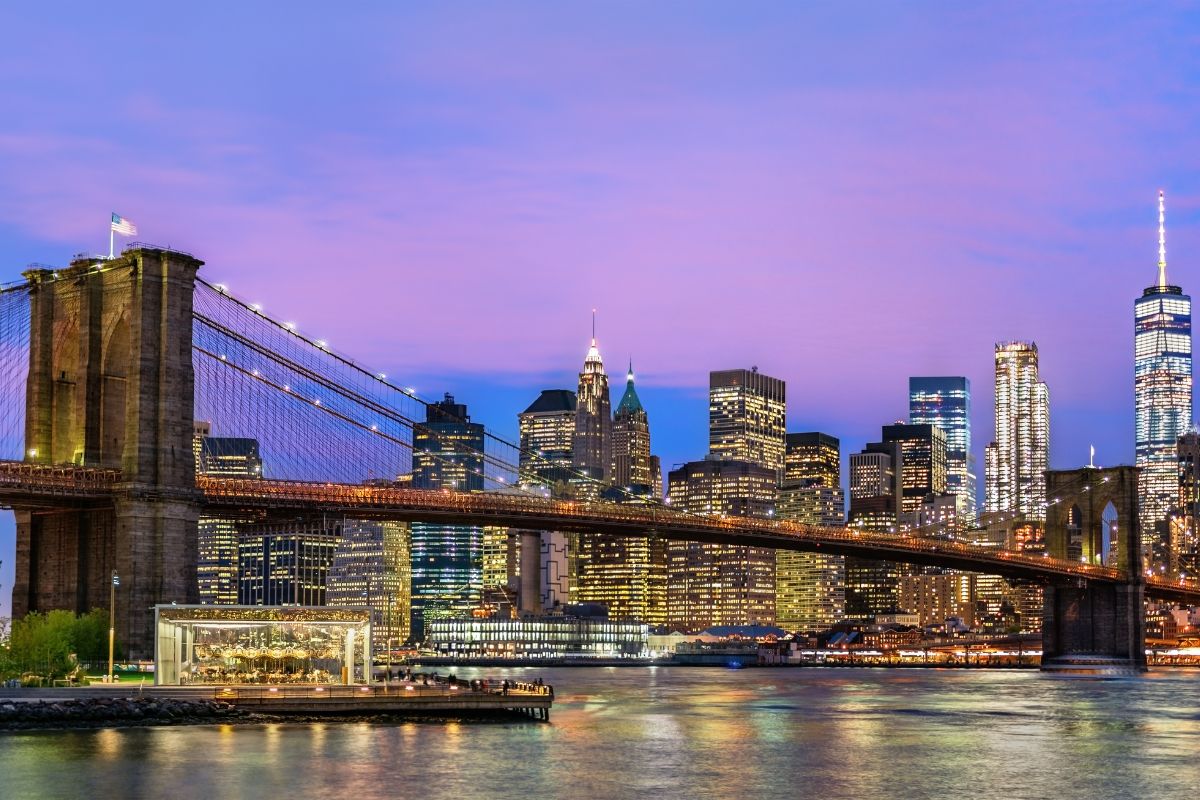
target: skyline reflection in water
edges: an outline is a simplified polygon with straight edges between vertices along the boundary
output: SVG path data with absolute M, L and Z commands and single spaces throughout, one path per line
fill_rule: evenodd
M 1025 672 L 831 669 L 574 668 L 541 670 L 487 670 L 487 674 L 523 678 L 542 676 L 559 694 L 549 725 L 530 722 L 446 723 L 313 723 L 0 733 L 0 796 L 8 798 L 139 797 L 205 798 L 290 796 L 450 798 L 612 798 L 663 797 L 743 798 L 773 796 L 947 798 L 1029 798 L 1180 797 L 1192 794 L 1200 776 L 1200 671 L 1160 671 L 1140 679 L 1109 681 L 1066 679 Z M 460 678 L 483 674 L 463 669 Z

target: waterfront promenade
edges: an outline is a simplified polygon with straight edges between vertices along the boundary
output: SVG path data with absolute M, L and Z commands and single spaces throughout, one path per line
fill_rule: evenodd
M 446 716 L 520 715 L 547 722 L 554 699 L 553 687 L 529 682 L 495 680 L 453 681 L 441 676 L 427 684 L 423 681 L 393 682 L 388 685 L 356 685 L 282 686 L 260 685 L 146 686 L 127 684 L 75 687 L 0 689 L 0 704 L 85 702 L 92 700 L 151 699 L 196 704 L 220 702 L 242 711 L 274 716 Z

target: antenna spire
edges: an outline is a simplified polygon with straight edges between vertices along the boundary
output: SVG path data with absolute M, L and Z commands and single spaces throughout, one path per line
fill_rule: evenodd
M 596 310 L 594 307 L 592 310 L 592 341 L 595 345 L 596 335 Z
M 1165 220 L 1165 211 L 1164 192 L 1160 189 L 1158 199 L 1158 287 L 1161 289 L 1167 287 L 1166 272 Z

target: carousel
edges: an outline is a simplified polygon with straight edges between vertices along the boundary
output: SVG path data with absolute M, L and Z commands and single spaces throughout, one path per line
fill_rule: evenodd
M 370 631 L 369 610 L 317 607 L 208 606 L 161 605 L 156 607 L 155 679 L 157 685 L 302 684 L 364 683 L 369 677 Z

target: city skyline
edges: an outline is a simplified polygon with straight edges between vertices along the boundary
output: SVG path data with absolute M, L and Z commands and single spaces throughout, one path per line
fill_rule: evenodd
M 1148 14 L 1109 8 L 1084 17 L 1053 7 L 1018 16 L 984 8 L 880 10 L 880 25 L 866 28 L 819 9 L 767 9 L 736 24 L 717 6 L 698 6 L 688 20 L 658 8 L 632 18 L 568 9 L 498 28 L 483 15 L 460 24 L 448 13 L 343 16 L 333 24 L 300 8 L 289 40 L 261 35 L 279 22 L 251 9 L 231 31 L 214 19 L 144 19 L 148 39 L 198 54 L 215 25 L 234 40 L 222 60 L 163 58 L 152 48 L 118 48 L 102 65 L 40 58 L 32 42 L 120 39 L 122 24 L 88 8 L 75 9 L 73 27 L 33 9 L 14 23 L 14 47 L 0 59 L 23 79 L 0 88 L 11 120 L 0 138 L 0 247 L 11 279 L 32 260 L 65 263 L 76 250 L 105 250 L 110 211 L 137 222 L 141 238 L 188 249 L 206 259 L 205 276 L 435 399 L 450 391 L 491 431 L 515 440 L 515 413 L 545 386 L 572 387 L 590 308 L 599 308 L 598 336 L 616 365 L 633 356 L 664 470 L 702 456 L 709 370 L 757 366 L 794 386 L 787 429 L 829 431 L 851 454 L 873 439 L 879 425 L 907 418 L 906 380 L 919 375 L 963 375 L 974 384 L 973 450 L 980 474 L 992 432 L 990 350 L 997 340 L 1036 340 L 1053 397 L 1050 467 L 1079 466 L 1095 443 L 1097 464 L 1132 463 L 1134 435 L 1129 310 L 1155 260 L 1154 193 L 1164 188 L 1171 202 L 1172 280 L 1191 287 L 1200 237 L 1200 185 L 1189 141 L 1196 122 L 1190 49 L 1195 23 L 1171 8 Z M 455 293 L 462 331 L 442 326 L 437 303 L 405 303 L 407 330 L 440 330 L 417 347 L 378 322 L 394 316 L 398 298 L 427 295 L 440 285 Z M 331 62 L 262 71 L 261 63 L 290 63 L 297 47 L 333 54 Z M 0 585 L 11 586 L 11 519 L 0 520 Z M 714 318 L 738 335 L 708 336 Z

